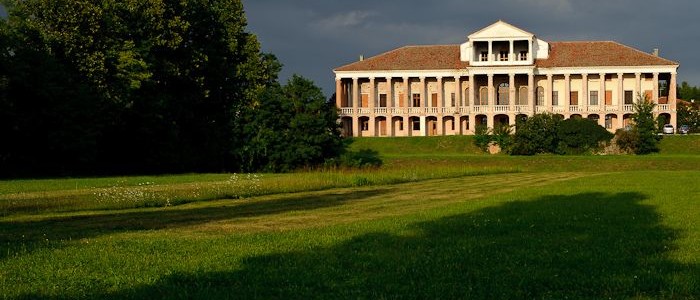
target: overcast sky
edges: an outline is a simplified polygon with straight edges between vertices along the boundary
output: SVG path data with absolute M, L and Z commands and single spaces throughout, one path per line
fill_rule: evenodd
M 356 0 L 352 1 L 330 0 L 243 0 L 250 31 L 257 35 L 264 51 L 274 53 L 284 65 L 280 78 L 284 83 L 291 74 L 296 73 L 313 80 L 329 97 L 334 91 L 334 77 L 332 69 L 357 60 L 360 54 L 369 57 L 406 45 L 441 44 L 460 44 L 466 40 L 466 36 L 500 19 L 529 32 L 546 41 L 613 40 L 647 52 L 659 47 L 662 57 L 679 62 L 679 83 L 686 80 L 692 85 L 700 85 L 700 0 L 593 0 L 585 1 L 563 0 L 493 0 L 485 1 L 453 0 L 435 1 L 413 0 Z

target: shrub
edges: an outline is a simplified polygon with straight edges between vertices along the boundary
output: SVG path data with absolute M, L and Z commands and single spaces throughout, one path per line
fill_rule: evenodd
M 636 133 L 636 128 L 633 128 L 629 130 L 622 129 L 618 129 L 615 134 L 615 142 L 618 147 L 623 151 L 629 153 L 637 153 L 637 148 L 639 144 L 639 135 L 637 131 Z
M 514 155 L 532 155 L 540 153 L 554 153 L 558 147 L 557 129 L 561 121 L 561 117 L 550 113 L 544 113 L 540 114 L 536 114 L 520 124 L 512 140 L 512 144 L 510 147 L 510 153 Z
M 634 109 L 635 113 L 631 116 L 634 122 L 632 132 L 638 134 L 635 154 L 646 154 L 660 151 L 658 146 L 660 138 L 657 134 L 657 122 L 653 115 L 653 110 L 656 105 L 652 102 L 644 95 L 638 94 L 637 101 L 634 105 Z
M 331 159 L 327 161 L 325 165 L 329 167 L 363 168 L 380 167 L 383 163 L 377 151 L 369 149 L 361 149 L 357 151 L 350 151 L 346 152 L 336 159 Z
M 512 127 L 507 124 L 502 124 L 494 126 L 493 134 L 491 140 L 497 144 L 503 152 L 508 152 L 512 143 Z
M 480 124 L 475 126 L 474 144 L 480 149 L 485 152 L 488 150 L 488 146 L 493 140 L 492 135 L 491 137 L 491 132 L 488 127 L 484 124 Z
M 572 118 L 561 121 L 557 129 L 557 137 L 559 141 L 557 151 L 557 153 L 564 154 L 580 154 L 593 152 L 601 148 L 603 142 L 609 142 L 614 135 L 592 120 L 583 118 Z

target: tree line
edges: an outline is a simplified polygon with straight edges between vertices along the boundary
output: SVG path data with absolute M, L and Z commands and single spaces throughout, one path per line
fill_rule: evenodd
M 314 83 L 295 75 L 285 85 L 278 82 L 277 75 L 282 67 L 274 55 L 262 52 L 256 36 L 247 31 L 243 6 L 240 0 L 100 0 L 53 1 L 49 0 L 2 0 L 8 15 L 0 21 L 0 177 L 190 172 L 283 171 L 321 163 L 342 153 L 344 148 L 336 122 L 337 112 Z

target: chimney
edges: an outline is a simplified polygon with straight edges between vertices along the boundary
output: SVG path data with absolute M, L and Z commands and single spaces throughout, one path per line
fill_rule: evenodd
M 659 48 L 654 48 L 651 54 L 654 56 L 657 56 L 658 58 L 659 54 Z
M 359 61 L 363 61 L 364 59 L 364 55 L 360 55 L 359 57 Z

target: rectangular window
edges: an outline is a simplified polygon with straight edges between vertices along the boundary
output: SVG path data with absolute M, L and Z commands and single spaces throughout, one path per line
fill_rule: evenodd
M 624 91 L 624 104 L 633 104 L 633 91 Z
M 552 94 L 552 104 L 553 106 L 557 106 L 559 105 L 558 102 L 559 102 L 558 99 L 559 98 L 558 91 L 553 91 Z
M 542 87 L 538 87 L 537 90 L 537 100 L 536 105 L 540 106 L 544 106 L 544 90 Z
M 519 60 L 523 61 L 527 60 L 527 51 L 520 51 L 519 55 L 519 57 L 520 55 Z
M 455 93 L 451 93 L 451 107 L 455 107 Z
M 412 123 L 412 126 L 414 131 L 416 130 L 420 130 L 420 120 L 416 118 L 415 117 Z
M 499 60 L 502 61 L 508 61 L 508 52 L 504 51 L 500 51 L 499 56 Z
M 413 94 L 412 97 L 412 107 L 419 107 L 421 106 L 420 95 L 421 94 Z
M 590 91 L 589 105 L 598 105 L 598 91 Z
M 387 95 L 385 94 L 380 94 L 379 97 L 380 95 L 379 107 L 387 107 Z
M 484 62 L 487 61 L 488 61 L 488 52 L 481 52 L 480 55 L 480 61 Z

